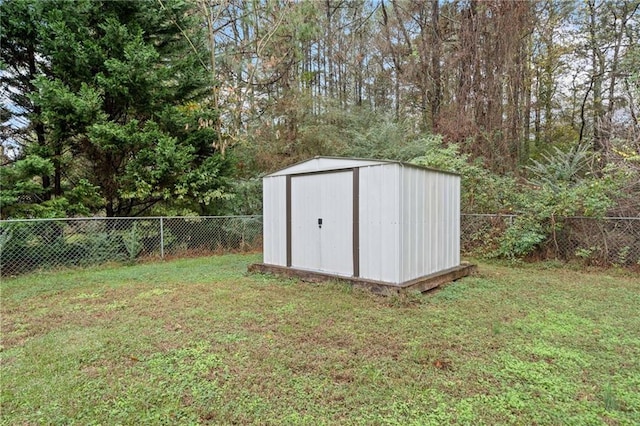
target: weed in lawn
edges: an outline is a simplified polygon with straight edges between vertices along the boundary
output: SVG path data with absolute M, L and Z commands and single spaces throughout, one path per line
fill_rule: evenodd
M 492 332 L 494 336 L 500 335 L 502 331 L 502 327 L 501 322 L 497 321 L 493 321 L 492 324 Z
M 296 310 L 296 304 L 291 302 L 289 302 L 277 308 L 276 308 L 274 312 L 279 315 L 288 315 L 293 314 Z
M 363 379 L 362 383 L 373 384 L 380 382 L 383 377 L 383 371 L 374 364 L 365 364 L 361 369 Z
M 410 292 L 404 292 L 397 294 L 393 294 L 389 296 L 382 299 L 385 305 L 394 308 L 410 308 L 424 303 L 424 297 L 421 292 L 412 291 Z
M 330 280 L 330 281 L 320 284 L 326 286 L 344 294 L 354 294 L 354 287 L 351 283 L 341 280 Z
M 613 390 L 610 384 L 607 384 L 603 390 L 602 397 L 604 402 L 604 406 L 607 411 L 614 411 L 619 409 L 619 403 Z
M 417 365 L 425 366 L 425 368 L 434 366 L 434 364 L 442 354 L 438 349 L 428 342 L 419 340 L 415 340 L 406 345 L 407 360 L 408 360 Z
M 160 288 L 156 288 L 151 290 L 139 293 L 139 294 L 135 297 L 141 299 L 152 298 L 155 296 L 161 296 L 163 295 L 172 293 L 173 291 L 172 289 Z
M 114 311 L 123 310 L 127 308 L 128 306 L 127 302 L 123 301 L 115 301 L 106 305 L 105 306 L 105 310 L 108 311 Z
M 101 294 L 97 293 L 93 292 L 95 293 L 81 293 L 76 296 L 75 296 L 70 299 L 77 300 L 81 300 L 96 299 L 101 297 Z

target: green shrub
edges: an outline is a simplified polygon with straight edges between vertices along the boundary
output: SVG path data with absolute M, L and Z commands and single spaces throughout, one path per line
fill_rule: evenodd
M 122 236 L 122 240 L 125 248 L 128 255 L 128 261 L 133 262 L 140 253 L 142 251 L 143 245 L 141 241 L 141 236 L 138 230 L 137 223 L 134 223 L 132 226 L 130 231 L 125 232 Z
M 483 166 L 481 160 L 472 161 L 467 154 L 461 153 L 458 144 L 444 145 L 441 135 L 424 135 L 420 140 L 424 150 L 424 154 L 411 160 L 411 163 L 427 167 L 431 167 L 461 174 L 461 208 L 463 212 L 480 213 L 503 213 L 512 211 L 517 191 L 516 181 L 511 175 L 499 176 Z
M 621 191 L 629 177 L 625 172 L 613 167 L 604 168 L 598 175 L 589 168 L 598 159 L 585 148 L 579 146 L 566 152 L 555 149 L 552 155 L 543 156 L 543 161 L 536 161 L 528 169 L 531 175 L 527 183 L 521 184 L 514 198 L 518 216 L 513 225 L 503 235 L 500 239 L 499 247 L 492 255 L 510 258 L 527 256 L 548 241 L 555 241 L 556 235 L 563 227 L 565 217 L 580 216 L 599 218 L 605 216 L 608 210 L 614 206 L 621 195 Z

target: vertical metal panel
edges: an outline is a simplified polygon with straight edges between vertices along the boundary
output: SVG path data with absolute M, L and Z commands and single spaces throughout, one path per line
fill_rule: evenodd
M 452 230 L 453 234 L 451 238 L 452 245 L 451 250 L 451 254 L 454 265 L 460 265 L 460 186 L 462 182 L 459 176 L 457 179 L 453 179 L 453 189 L 452 193 L 453 199 L 451 206 L 452 210 L 451 215 L 453 222 Z
M 286 266 L 286 180 L 286 176 L 277 176 L 263 178 L 263 255 L 265 263 L 282 266 Z
M 291 177 L 291 267 L 312 270 L 347 276 L 352 276 L 354 272 L 353 251 L 353 174 L 352 170 L 306 175 L 295 175 Z M 318 220 L 322 220 L 321 226 Z
M 321 231 L 321 243 L 322 271 L 353 277 L 353 172 L 350 170 L 345 172 L 332 173 L 322 176 L 322 187 L 321 214 L 324 222 Z
M 399 230 L 400 194 L 400 164 L 391 163 L 385 165 L 365 167 L 360 168 L 360 200 L 359 204 L 360 218 L 359 228 L 360 242 L 360 277 L 392 283 L 400 283 L 400 234 Z
M 321 195 L 320 191 L 323 175 L 305 175 L 291 177 L 291 262 L 289 266 L 297 268 L 317 271 L 321 271 L 320 230 L 317 221 L 321 214 Z
M 459 176 L 414 168 L 404 167 L 402 178 L 402 238 L 402 266 L 401 281 L 407 281 L 452 267 L 459 265 Z

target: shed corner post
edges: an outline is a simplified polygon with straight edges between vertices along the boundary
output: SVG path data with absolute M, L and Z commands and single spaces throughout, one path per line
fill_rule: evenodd
M 291 268 L 292 264 L 292 253 L 291 248 L 292 244 L 291 241 L 292 231 L 291 227 L 292 223 L 291 204 L 291 175 L 286 175 L 286 188 L 285 192 L 286 202 L 285 212 L 286 228 L 286 266 Z

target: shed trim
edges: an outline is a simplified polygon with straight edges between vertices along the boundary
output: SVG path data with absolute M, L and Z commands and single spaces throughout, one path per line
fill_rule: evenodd
M 357 288 L 361 288 L 368 289 L 374 293 L 386 296 L 405 294 L 412 291 L 424 292 L 449 282 L 454 281 L 477 272 L 477 266 L 464 261 L 460 265 L 430 274 L 402 283 L 399 285 L 377 280 L 364 279 L 356 277 L 352 277 L 338 276 L 331 274 L 318 271 L 313 271 L 290 268 L 285 268 L 281 266 L 261 263 L 252 264 L 248 266 L 248 272 L 253 273 L 269 273 L 281 276 L 290 277 L 296 277 L 305 281 L 316 282 L 335 280 L 346 282 Z
M 286 205 L 285 209 L 286 223 L 286 263 L 287 267 L 292 267 L 292 230 L 291 197 L 291 175 L 286 175 L 286 189 L 285 193 Z
M 360 249 L 359 228 L 359 216 L 360 218 L 359 209 L 359 168 L 353 168 L 353 195 L 352 199 L 353 203 L 353 209 L 352 207 L 353 217 L 352 223 L 353 229 L 353 235 L 352 239 L 353 249 L 353 277 L 360 277 L 359 253 Z
M 317 173 L 325 173 L 341 169 L 345 170 L 353 168 L 370 167 L 380 166 L 388 164 L 398 164 L 405 167 L 415 168 L 423 170 L 457 176 L 461 176 L 459 173 L 410 163 L 396 160 L 377 159 L 373 159 L 353 157 L 321 156 L 317 156 L 292 164 L 279 170 L 266 175 L 263 177 L 270 177 L 284 175 L 297 175 Z M 377 162 L 377 164 L 357 165 L 350 165 L 343 168 L 337 167 L 329 169 L 317 171 L 303 172 L 281 173 L 286 170 L 313 160 L 315 159 L 343 160 L 360 161 Z

